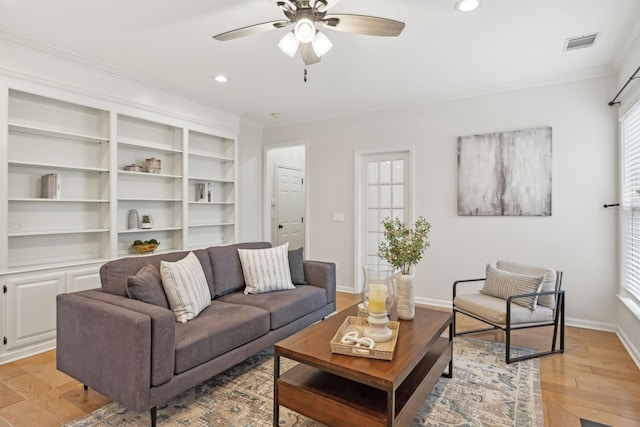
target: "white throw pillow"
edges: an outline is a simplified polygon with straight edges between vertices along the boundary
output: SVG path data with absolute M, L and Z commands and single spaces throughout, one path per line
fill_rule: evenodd
M 269 292 L 278 290 L 295 289 L 291 279 L 288 257 L 288 242 L 283 245 L 271 248 L 263 249 L 238 249 L 238 253 L 240 258 L 246 287 L 244 291 L 245 294 L 253 294 Z
M 531 276 L 504 271 L 493 267 L 489 263 L 486 266 L 486 276 L 485 283 L 481 291 L 483 294 L 505 299 L 513 295 L 533 293 L 540 292 L 544 276 Z M 535 311 L 537 300 L 537 296 L 531 296 L 512 300 L 513 302 Z
M 192 251 L 184 258 L 176 262 L 161 261 L 161 272 L 162 284 L 166 294 L 169 305 L 175 316 L 177 321 L 183 323 L 194 318 L 205 308 L 211 304 L 211 295 L 201 263 Z

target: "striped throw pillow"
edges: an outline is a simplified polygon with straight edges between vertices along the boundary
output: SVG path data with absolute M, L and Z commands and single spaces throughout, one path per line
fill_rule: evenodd
M 177 321 L 183 323 L 194 318 L 203 310 L 211 304 L 211 295 L 202 266 L 196 255 L 191 252 L 184 258 L 176 262 L 161 261 L 161 267 L 160 272 L 162 280 L 162 284 L 166 294 L 169 305 L 175 316 Z
M 505 300 L 509 297 L 513 295 L 525 294 L 539 292 L 542 286 L 544 276 L 531 276 L 504 271 L 493 267 L 489 263 L 486 266 L 486 276 L 485 283 L 481 291 L 483 294 L 500 298 Z M 535 311 L 538 296 L 527 297 L 514 299 L 513 302 Z
M 288 258 L 288 242 L 283 245 L 265 249 L 238 249 L 238 253 L 240 258 L 245 282 L 244 294 L 255 294 L 295 288 L 292 282 Z

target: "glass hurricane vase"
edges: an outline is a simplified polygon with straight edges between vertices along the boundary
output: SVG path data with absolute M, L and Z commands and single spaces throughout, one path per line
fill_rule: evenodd
M 368 264 L 363 267 L 363 277 L 362 298 L 365 308 L 370 312 L 381 313 L 383 312 L 389 314 L 394 302 L 394 296 L 393 278 L 394 270 L 391 266 L 379 264 Z

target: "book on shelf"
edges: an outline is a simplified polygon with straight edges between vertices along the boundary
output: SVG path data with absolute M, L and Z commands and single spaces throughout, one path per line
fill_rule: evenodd
M 61 199 L 61 173 L 52 173 L 41 176 L 41 198 L 56 199 Z
M 209 203 L 213 201 L 212 196 L 213 198 L 213 183 L 209 182 L 202 182 L 196 184 L 196 202 L 202 202 L 204 203 L 209 202 Z

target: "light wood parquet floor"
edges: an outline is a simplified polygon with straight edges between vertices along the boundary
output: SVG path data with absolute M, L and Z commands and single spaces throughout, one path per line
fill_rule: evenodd
M 615 427 L 640 427 L 640 372 L 614 333 L 566 327 L 566 349 L 564 354 L 540 358 L 542 392 L 546 427 L 580 427 L 580 417 Z M 16 426 L 33 427 L 61 426 L 109 403 L 109 399 L 90 389 L 85 392 L 81 384 L 55 369 L 55 350 L 0 366 L 0 427 Z M 531 347 L 547 345 L 546 330 L 521 331 L 514 339 L 514 344 Z M 338 310 L 352 305 L 360 299 L 357 295 L 338 293 Z M 503 335 L 500 331 L 473 335 L 477 338 L 503 341 Z M 459 329 L 473 327 L 473 322 L 459 317 Z

